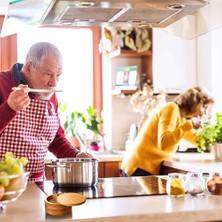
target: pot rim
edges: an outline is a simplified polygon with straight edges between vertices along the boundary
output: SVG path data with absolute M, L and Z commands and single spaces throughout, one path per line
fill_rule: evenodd
M 52 163 L 88 163 L 95 162 L 99 162 L 99 160 L 95 158 L 60 158 L 56 159 L 52 159 L 52 161 L 51 159 Z

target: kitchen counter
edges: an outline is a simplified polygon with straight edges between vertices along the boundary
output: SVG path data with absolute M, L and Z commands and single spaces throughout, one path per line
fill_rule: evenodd
M 126 152 L 125 150 L 109 150 L 105 151 L 92 151 L 90 152 L 94 157 L 99 159 L 101 161 L 121 161 L 123 158 Z M 200 160 L 198 159 L 207 160 L 213 160 L 213 154 L 211 153 L 202 153 L 204 154 L 198 153 L 187 153 L 183 152 L 179 153 L 179 152 L 173 155 L 172 159 L 176 161 L 179 160 Z M 45 163 L 51 163 L 51 160 L 56 158 L 52 153 L 48 153 L 46 157 L 45 158 Z
M 172 157 L 172 158 L 163 162 L 163 165 L 181 170 L 190 171 L 209 173 L 210 172 L 217 172 L 222 171 L 222 162 L 218 161 L 215 161 L 213 153 L 198 153 L 194 152 L 189 153 L 183 152 L 176 152 Z M 123 158 L 126 151 L 122 151 L 120 150 L 118 151 L 114 151 L 96 152 L 92 154 L 101 161 L 122 161 Z
M 165 166 L 173 168 L 180 170 L 198 172 L 208 173 L 215 172 L 221 172 L 222 170 L 222 162 L 220 161 L 216 161 L 215 162 L 213 153 L 175 153 L 177 154 L 173 155 L 172 159 L 166 160 L 163 162 L 163 166 Z
M 29 183 L 25 192 L 20 196 L 16 202 L 10 203 L 7 205 L 4 211 L 0 213 L 0 221 L 55 221 L 59 220 L 64 221 L 73 220 L 77 222 L 109 222 L 113 221 L 118 222 L 128 221 L 132 222 L 158 221 L 164 222 L 165 221 L 178 221 L 178 217 L 181 221 L 205 221 L 222 220 L 222 196 L 211 195 L 207 193 L 204 196 L 194 197 L 187 194 L 182 198 L 173 198 L 166 195 L 141 196 L 137 197 L 104 198 L 98 199 L 88 199 L 83 205 L 72 207 L 72 214 L 69 214 L 63 217 L 57 217 L 49 216 L 45 214 L 44 200 L 46 196 L 36 185 L 35 183 Z
M 215 159 L 213 153 L 186 153 L 182 152 L 180 153 L 178 152 L 173 155 L 171 159 L 165 160 L 162 165 L 164 166 L 173 168 L 186 171 L 204 172 L 205 173 L 222 171 L 222 162 L 213 160 Z M 116 150 L 112 151 L 97 152 L 91 153 L 95 156 L 94 157 L 98 159 L 102 162 L 122 161 L 123 158 L 126 151 L 122 150 Z M 51 159 L 55 157 L 49 154 L 45 160 L 45 163 L 51 163 Z

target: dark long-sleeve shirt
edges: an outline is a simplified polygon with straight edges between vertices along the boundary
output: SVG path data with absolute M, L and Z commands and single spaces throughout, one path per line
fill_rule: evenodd
M 7 102 L 8 97 L 12 90 L 12 87 L 16 87 L 20 84 L 26 84 L 23 79 L 21 74 L 20 71 L 23 65 L 18 63 L 17 63 L 15 64 L 14 64 L 11 70 L 0 72 L 0 136 L 2 135 L 1 134 L 7 126 L 13 119 L 16 115 L 16 111 L 12 110 L 9 106 Z M 67 139 L 66 139 L 64 131 L 60 124 L 59 123 L 59 128 L 54 139 L 50 145 L 49 144 L 48 150 L 54 154 L 57 158 L 60 158 L 75 157 L 79 150 L 73 147 Z M 55 94 L 52 94 L 54 95 L 50 98 L 50 102 L 52 102 L 56 111 L 56 112 L 58 116 L 58 103 L 57 98 Z

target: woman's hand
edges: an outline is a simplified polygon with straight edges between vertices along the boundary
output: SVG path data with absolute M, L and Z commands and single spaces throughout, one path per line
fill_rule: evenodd
M 198 129 L 203 127 L 203 122 L 200 118 L 196 117 L 192 117 L 194 118 L 191 118 L 191 121 L 194 129 Z

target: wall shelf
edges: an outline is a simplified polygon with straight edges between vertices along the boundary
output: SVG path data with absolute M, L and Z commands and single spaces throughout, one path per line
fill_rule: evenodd
M 122 94 L 127 95 L 131 95 L 135 93 L 135 92 L 139 90 L 139 89 L 132 90 L 128 89 L 129 90 L 123 89 L 115 89 L 113 90 L 112 91 L 112 95 L 121 95 Z
M 121 53 L 117 56 L 126 57 L 139 57 L 148 56 L 152 56 L 152 51 L 150 50 L 143 52 L 139 52 L 131 50 L 127 50 L 121 49 L 120 52 Z
M 139 113 L 135 113 L 130 103 L 130 99 L 132 95 L 138 91 L 149 80 L 150 84 L 152 84 L 152 42 L 150 47 L 148 51 L 142 52 L 138 52 L 130 49 L 120 48 L 107 54 L 107 51 L 103 51 L 103 93 L 103 114 L 106 121 L 104 124 L 104 130 L 106 133 L 106 144 L 108 148 L 110 147 L 116 149 L 124 149 L 127 138 L 131 124 L 134 124 L 140 121 L 141 117 Z M 139 82 L 132 86 L 132 88 L 127 88 L 128 85 L 123 85 L 122 89 L 120 84 L 116 84 L 118 69 L 126 67 L 131 67 L 137 65 L 139 78 Z M 150 35 L 151 43 L 152 41 L 152 29 Z M 127 115 L 127 119 L 123 118 Z

